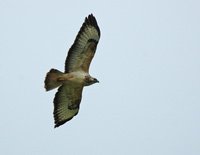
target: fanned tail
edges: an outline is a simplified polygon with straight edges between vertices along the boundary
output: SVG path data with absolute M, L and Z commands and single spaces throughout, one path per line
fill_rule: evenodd
M 63 76 L 65 74 L 55 69 L 51 69 L 46 75 L 46 77 L 44 83 L 45 84 L 44 87 L 46 90 L 47 91 L 49 91 L 60 86 L 61 84 L 62 86 L 62 83 L 58 81 L 58 78 Z

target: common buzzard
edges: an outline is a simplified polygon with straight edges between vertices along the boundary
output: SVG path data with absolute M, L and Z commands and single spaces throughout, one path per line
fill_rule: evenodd
M 79 109 L 82 96 L 82 91 L 84 86 L 88 86 L 93 84 L 99 82 L 97 79 L 89 75 L 89 67 L 96 50 L 100 37 L 100 30 L 98 26 L 97 22 L 94 16 L 91 13 L 85 20 L 73 44 L 69 50 L 68 55 L 65 62 L 65 71 L 64 73 L 55 69 L 51 69 L 47 74 L 44 82 L 46 91 L 52 90 L 53 89 L 59 87 L 54 99 L 54 113 L 55 127 L 62 125 L 73 118 L 74 116 L 78 114 Z

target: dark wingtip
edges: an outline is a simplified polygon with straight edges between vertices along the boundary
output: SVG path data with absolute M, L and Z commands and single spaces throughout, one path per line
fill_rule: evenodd
M 58 122 L 54 116 L 55 121 L 55 125 L 54 128 L 56 128 L 64 124 L 68 121 L 72 119 L 73 117 L 70 118 L 66 120 L 62 121 L 59 122 L 59 120 Z
M 97 23 L 96 19 L 93 15 L 92 13 L 88 15 L 89 16 L 85 18 L 85 24 L 88 25 L 94 26 L 97 30 L 98 32 L 99 38 L 100 36 L 100 29 Z

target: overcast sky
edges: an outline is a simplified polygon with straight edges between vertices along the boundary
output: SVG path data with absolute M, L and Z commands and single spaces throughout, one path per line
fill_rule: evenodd
M 50 0 L 0 0 L 0 55 L 1 77 L 0 148 L 0 155 L 67 155 L 146 155 L 200 155 L 200 149 L 200 17 L 200 1 L 194 0 L 142 0 L 138 1 L 132 0 L 115 1 L 101 0 L 97 1 L 89 0 L 85 1 L 69 0 L 54 1 Z M 101 30 L 101 36 L 97 51 L 90 68 L 90 74 L 98 79 L 100 83 L 84 88 L 79 114 L 70 121 L 54 130 L 53 109 L 53 99 L 57 89 L 45 93 L 44 84 L 45 73 L 54 68 L 64 71 L 64 64 L 67 53 L 75 38 L 84 20 L 91 12 L 95 16 Z

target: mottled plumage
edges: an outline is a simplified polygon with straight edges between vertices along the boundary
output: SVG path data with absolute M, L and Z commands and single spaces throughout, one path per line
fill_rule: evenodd
M 53 88 L 59 87 L 54 99 L 54 113 L 55 127 L 57 127 L 72 119 L 74 116 L 78 114 L 79 109 L 82 96 L 82 91 L 84 86 L 88 86 L 99 81 L 95 78 L 91 77 L 89 74 L 89 67 L 96 50 L 100 37 L 100 30 L 95 18 L 92 14 L 86 17 L 84 22 L 73 44 L 69 50 L 68 55 L 65 62 L 65 72 L 63 73 L 55 69 L 51 69 L 47 74 L 44 82 L 46 91 L 52 90 Z

